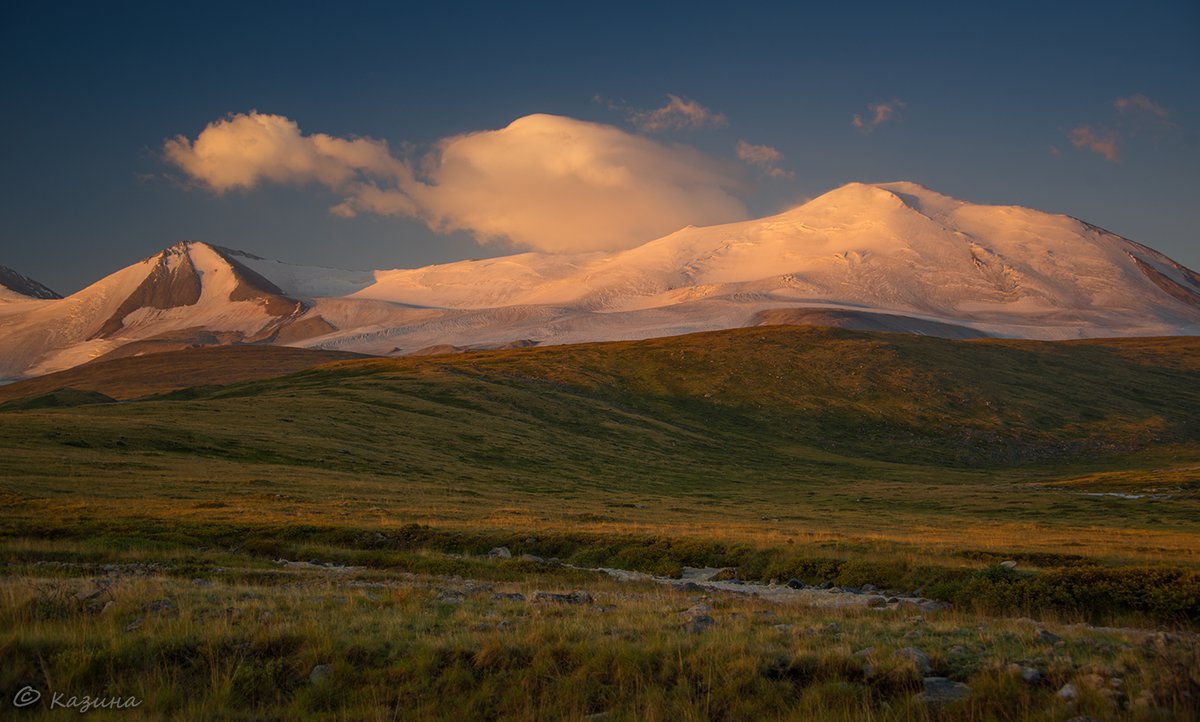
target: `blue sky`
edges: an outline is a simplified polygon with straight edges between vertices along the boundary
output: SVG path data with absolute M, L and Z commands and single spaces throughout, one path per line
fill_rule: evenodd
M 335 215 L 329 209 L 357 196 L 344 179 L 258 174 L 218 193 L 210 176 L 168 158 L 164 144 L 178 135 L 194 143 L 210 123 L 253 110 L 294 123 L 306 144 L 313 134 L 387 141 L 388 153 L 417 169 L 441 139 L 504 128 L 517 119 L 540 112 L 587 122 L 577 128 L 591 139 L 603 125 L 617 127 L 624 154 L 650 147 L 647 174 L 692 152 L 737 182 L 719 187 L 749 216 L 779 211 L 848 181 L 912 180 L 965 200 L 1026 205 L 1078 217 L 1159 249 L 1196 269 L 1200 262 L 1200 6 L 1196 2 L 928 4 L 862 3 L 840 8 L 802 3 L 634 6 L 606 4 L 507 7 L 498 3 L 417 8 L 393 4 L 209 4 L 185 7 L 73 5 L 10 7 L 0 16 L 5 110 L 0 116 L 0 261 L 66 293 L 181 239 L 203 240 L 293 262 L 359 268 L 414 266 L 542 246 L 535 233 L 527 241 L 479 243 L 480 222 L 445 198 L 417 198 L 417 210 Z M 651 111 L 667 106 L 671 95 L 708 110 L 707 120 L 648 126 Z M 718 202 L 680 203 L 662 222 L 734 211 Z M 757 164 L 738 159 L 738 142 L 774 149 L 782 158 Z M 418 188 L 429 189 L 462 178 L 430 177 Z M 523 235 L 520 227 L 501 225 L 487 232 Z M 663 180 L 692 187 L 693 175 Z

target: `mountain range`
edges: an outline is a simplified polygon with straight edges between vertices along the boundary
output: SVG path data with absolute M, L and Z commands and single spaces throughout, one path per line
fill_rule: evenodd
M 0 378 L 38 376 L 95 360 L 202 346 L 268 344 L 383 355 L 394 355 L 659 337 L 708 330 L 772 324 L 814 324 L 960 338 L 1002 337 L 1044 339 L 1200 334 L 1200 276 L 1155 250 L 1079 220 L 1022 207 L 973 205 L 907 182 L 875 184 L 850 183 L 776 216 L 709 227 L 688 227 L 629 250 L 575 254 L 529 253 L 398 270 L 351 271 L 293 265 L 198 241 L 185 241 L 118 271 L 65 298 L 12 270 L 0 266 Z

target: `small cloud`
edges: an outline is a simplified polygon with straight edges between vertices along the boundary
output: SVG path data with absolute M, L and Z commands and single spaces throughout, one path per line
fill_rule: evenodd
M 1057 158 L 1061 158 L 1062 154 L 1060 149 L 1056 146 L 1050 146 L 1048 150 L 1049 154 L 1053 157 Z
M 714 112 L 696 101 L 669 94 L 666 105 L 652 110 L 640 110 L 624 107 L 629 122 L 643 132 L 651 133 L 674 130 L 686 130 L 728 126 L 728 120 L 724 114 Z M 617 109 L 621 106 L 608 103 L 610 109 Z
M 905 103 L 897 98 L 891 100 L 868 104 L 868 115 L 854 114 L 851 121 L 851 126 L 866 133 L 880 125 L 891 122 L 899 122 L 902 118 L 901 111 L 906 107 Z
M 778 167 L 778 163 L 783 160 L 783 155 L 775 148 L 765 145 L 755 145 L 739 139 L 736 148 L 737 157 L 747 164 L 762 167 L 767 174 L 773 178 L 794 180 L 794 173 Z
M 1127 97 L 1120 97 L 1114 100 L 1113 106 L 1122 114 L 1137 113 L 1146 113 L 1156 117 L 1164 119 L 1169 116 L 1169 111 L 1164 107 L 1153 102 L 1140 92 Z
M 1082 148 L 1096 153 L 1102 156 L 1109 162 L 1117 162 L 1120 158 L 1117 133 L 1104 127 L 1094 128 L 1088 125 L 1081 125 L 1071 130 L 1068 134 L 1068 138 L 1075 147 Z

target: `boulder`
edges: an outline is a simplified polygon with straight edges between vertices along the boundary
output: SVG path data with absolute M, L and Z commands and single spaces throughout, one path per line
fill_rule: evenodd
M 939 704 L 955 702 L 968 698 L 972 690 L 968 685 L 943 677 L 924 677 L 923 682 L 923 691 L 917 695 L 917 700 L 926 704 Z
M 929 675 L 932 671 L 932 666 L 928 656 L 921 650 L 914 647 L 906 647 L 896 651 L 893 656 L 911 660 L 919 673 L 924 677 Z

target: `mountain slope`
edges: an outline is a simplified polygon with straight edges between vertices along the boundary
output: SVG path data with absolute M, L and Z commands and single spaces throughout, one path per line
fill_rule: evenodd
M 909 335 L 776 326 L 722 331 L 660 339 L 436 356 L 338 361 L 292 375 L 127 404 L 80 408 L 78 417 L 0 418 L 8 442 L 39 448 L 78 438 L 99 454 L 119 436 L 129 444 L 113 453 L 185 448 L 201 439 L 206 453 L 237 462 L 384 469 L 394 464 L 426 474 L 453 467 L 453 476 L 543 484 L 584 477 L 602 483 L 697 486 L 709 473 L 770 482 L 876 461 L 947 466 L 1009 466 L 1044 460 L 1100 464 L 1105 457 L 1159 448 L 1175 467 L 1200 453 L 1200 337 L 1054 342 L 1004 340 L 954 341 Z M 97 387 L 60 376 L 75 389 L 119 396 L 120 366 Z M 129 383 L 138 383 L 144 369 L 125 365 Z M 197 360 L 218 350 L 185 351 Z

